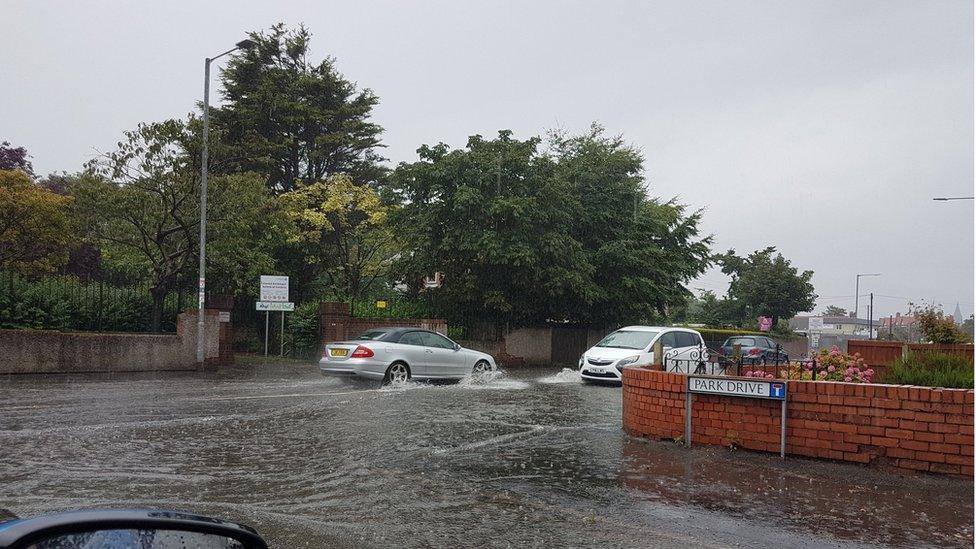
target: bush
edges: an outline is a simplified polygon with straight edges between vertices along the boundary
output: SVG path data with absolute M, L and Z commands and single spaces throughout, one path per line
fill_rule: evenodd
M 896 360 L 884 378 L 885 383 L 936 387 L 973 389 L 974 385 L 974 366 L 965 357 L 939 352 L 927 352 L 923 353 L 911 353 Z
M 306 302 L 296 307 L 293 313 L 289 314 L 291 345 L 293 356 L 301 358 L 309 358 L 318 357 L 321 347 L 318 307 L 318 302 Z

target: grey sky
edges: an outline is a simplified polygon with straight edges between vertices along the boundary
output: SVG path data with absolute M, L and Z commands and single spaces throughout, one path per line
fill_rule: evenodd
M 746 252 L 773 244 L 799 267 L 813 269 L 820 303 L 852 308 L 855 272 L 882 272 L 882 278 L 863 279 L 862 295 L 874 290 L 877 317 L 905 309 L 905 300 L 941 302 L 950 313 L 958 300 L 966 317 L 973 311 L 973 202 L 932 202 L 932 196 L 973 194 L 973 9 L 970 1 L 620 2 L 225 2 L 47 2 L 4 0 L 5 29 L 0 35 L 0 138 L 30 149 L 37 172 L 74 171 L 98 149 L 107 149 L 136 123 L 186 115 L 202 93 L 203 58 L 231 47 L 250 30 L 303 22 L 312 30 L 314 57 L 334 55 L 345 76 L 375 90 L 382 100 L 375 117 L 385 128 L 386 156 L 394 162 L 413 159 L 419 144 L 441 142 L 462 147 L 468 135 L 510 128 L 521 138 L 555 127 L 578 132 L 595 120 L 643 149 L 652 193 L 706 209 L 704 229 L 716 235 L 716 250 Z M 724 292 L 728 281 L 714 271 L 692 286 Z

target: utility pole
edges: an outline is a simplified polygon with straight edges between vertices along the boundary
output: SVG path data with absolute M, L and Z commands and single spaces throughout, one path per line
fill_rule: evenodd
M 869 339 L 872 340 L 874 339 L 873 330 L 873 292 L 870 293 L 869 312 Z
M 199 267 L 198 290 L 197 339 L 196 359 L 201 365 L 204 361 L 205 314 L 205 298 L 206 286 L 205 282 L 206 248 L 207 198 L 208 174 L 209 109 L 209 88 L 211 63 L 218 58 L 240 49 L 248 49 L 257 44 L 250 40 L 244 40 L 237 43 L 234 48 L 211 58 L 205 58 L 205 74 L 203 112 L 203 134 L 201 168 L 200 222 L 199 231 Z
M 857 274 L 856 277 L 855 302 L 854 315 L 855 320 L 859 319 L 858 318 L 859 289 L 859 281 L 860 277 L 865 276 L 881 276 L 881 273 L 865 273 L 863 274 Z

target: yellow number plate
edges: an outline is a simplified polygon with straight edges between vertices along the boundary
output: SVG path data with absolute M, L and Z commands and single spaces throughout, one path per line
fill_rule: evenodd
M 348 350 L 346 349 L 331 349 L 330 352 L 331 356 L 338 357 L 344 357 L 348 355 Z

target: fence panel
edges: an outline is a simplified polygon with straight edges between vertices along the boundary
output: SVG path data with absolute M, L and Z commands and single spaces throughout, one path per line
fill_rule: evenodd
M 105 279 L 95 280 L 84 280 L 72 275 L 58 275 L 31 277 L 9 272 L 0 272 L 0 328 L 23 329 L 52 329 L 68 331 L 132 332 L 150 332 L 153 302 L 149 284 L 145 283 Z M 184 288 L 170 292 L 163 304 L 160 331 L 175 332 L 177 314 L 194 303 L 192 290 Z

